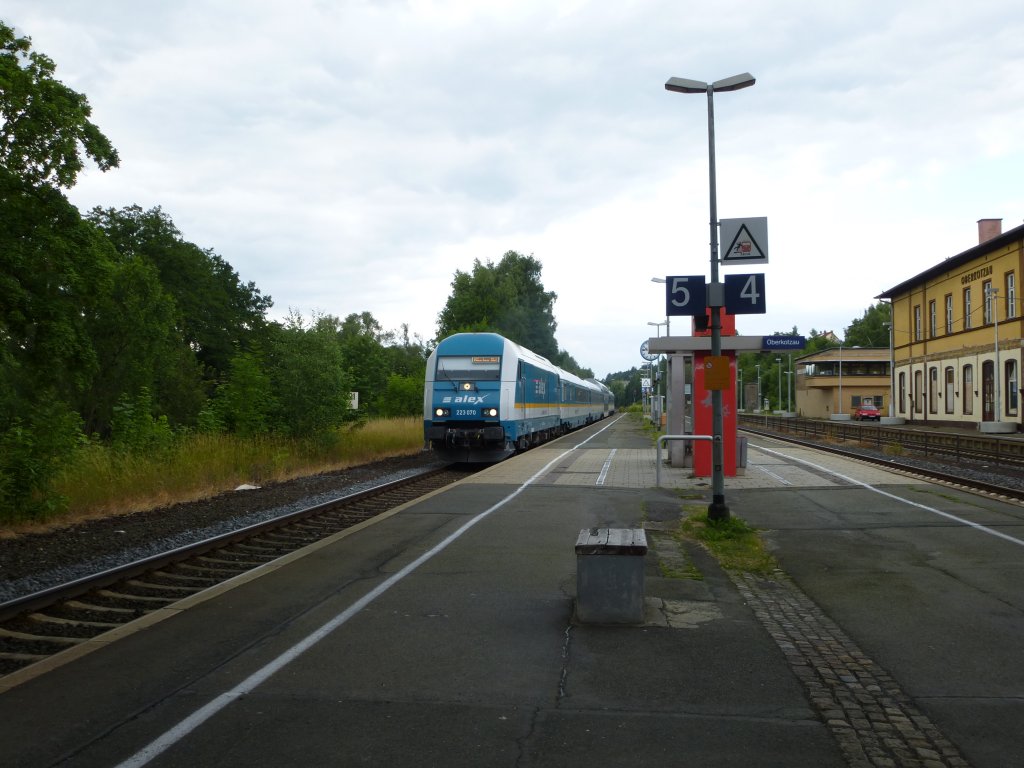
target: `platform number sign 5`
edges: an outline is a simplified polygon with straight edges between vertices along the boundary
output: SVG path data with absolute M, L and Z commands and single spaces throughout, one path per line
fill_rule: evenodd
M 726 275 L 724 282 L 725 304 L 726 312 L 733 315 L 742 314 L 766 314 L 765 285 L 764 274 L 743 274 L 741 275 Z
M 705 277 L 701 276 L 666 276 L 666 316 L 676 316 L 685 315 L 696 316 L 705 314 L 707 305 L 707 299 Z

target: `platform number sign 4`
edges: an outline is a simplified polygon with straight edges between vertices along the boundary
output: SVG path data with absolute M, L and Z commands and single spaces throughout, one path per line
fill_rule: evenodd
M 677 316 L 684 315 L 697 316 L 705 314 L 707 305 L 706 283 L 704 275 L 698 276 L 666 276 L 666 316 Z
M 733 315 L 742 314 L 766 314 L 765 285 L 764 274 L 744 274 L 742 275 L 726 275 L 724 282 L 725 304 L 726 312 Z

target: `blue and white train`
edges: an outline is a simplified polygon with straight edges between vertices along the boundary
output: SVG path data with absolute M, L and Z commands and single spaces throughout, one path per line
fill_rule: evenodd
M 440 342 L 427 361 L 424 396 L 424 434 L 426 447 L 453 461 L 478 463 L 499 461 L 515 453 L 605 417 L 614 411 L 614 396 L 608 387 L 594 379 L 585 380 L 554 365 L 544 358 L 495 333 L 458 333 Z

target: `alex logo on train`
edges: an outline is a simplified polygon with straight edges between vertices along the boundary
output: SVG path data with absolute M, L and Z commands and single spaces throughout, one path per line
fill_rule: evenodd
M 457 404 L 478 404 L 482 403 L 487 399 L 488 395 L 469 395 L 453 397 L 449 395 L 442 398 L 442 404 L 448 404 L 452 403 Z

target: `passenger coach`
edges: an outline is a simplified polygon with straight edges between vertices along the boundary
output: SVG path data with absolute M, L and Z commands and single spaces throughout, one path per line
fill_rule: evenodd
M 614 410 L 613 394 L 607 387 L 593 380 L 584 380 L 555 366 L 545 358 L 495 333 L 460 333 L 442 340 L 428 359 L 424 395 L 424 434 L 426 447 L 454 461 L 471 462 L 494 462 L 571 430 L 603 418 Z

